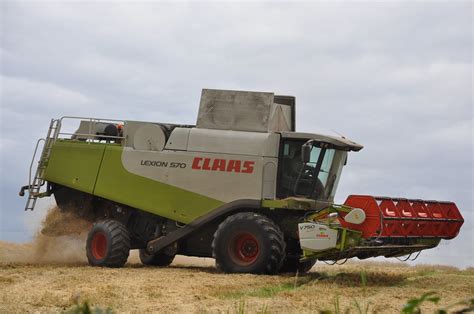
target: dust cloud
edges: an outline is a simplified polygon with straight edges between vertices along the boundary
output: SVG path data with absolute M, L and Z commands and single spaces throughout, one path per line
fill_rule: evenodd
M 48 212 L 39 230 L 32 241 L 28 243 L 16 243 L 0 241 L 0 264 L 23 264 L 62 265 L 87 264 L 86 247 L 87 234 L 92 224 L 85 220 L 78 217 L 71 212 L 63 212 L 57 207 L 52 207 Z M 187 265 L 200 266 L 206 267 L 214 265 L 214 260 L 209 258 L 204 258 L 177 256 L 173 264 L 181 266 Z M 140 263 L 138 254 L 138 250 L 131 250 L 128 263 L 135 264 Z
M 87 233 L 91 225 L 88 221 L 82 219 L 70 212 L 63 212 L 57 207 L 52 207 L 48 212 L 42 223 L 41 228 L 30 243 L 19 244 L 0 241 L 0 263 L 51 264 L 85 263 L 87 261 L 85 249 L 85 244 L 87 237 Z

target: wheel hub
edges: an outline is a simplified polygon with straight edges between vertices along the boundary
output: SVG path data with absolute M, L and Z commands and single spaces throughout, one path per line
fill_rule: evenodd
M 92 240 L 91 247 L 92 255 L 98 260 L 105 258 L 107 251 L 107 239 L 104 233 L 100 232 L 96 232 L 98 233 L 95 233 Z
M 248 265 L 252 263 L 256 260 L 258 256 L 260 251 L 258 242 L 256 238 L 252 234 L 248 233 L 238 234 L 235 238 L 233 248 L 233 252 L 232 256 L 234 261 L 235 262 L 240 265 Z

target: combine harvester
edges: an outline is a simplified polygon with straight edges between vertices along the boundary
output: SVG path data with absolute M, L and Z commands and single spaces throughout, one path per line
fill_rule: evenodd
M 436 247 L 442 239 L 452 239 L 457 235 L 464 220 L 454 202 L 446 202 L 358 195 L 350 195 L 343 205 L 334 204 L 334 196 L 349 152 L 362 150 L 363 146 L 343 137 L 295 132 L 295 97 L 258 92 L 211 90 L 205 89 L 202 93 L 200 107 L 196 126 L 149 122 L 71 117 L 52 119 L 46 138 L 38 141 L 35 152 L 44 140 L 43 149 L 36 168 L 34 156 L 31 164 L 29 184 L 21 188 L 20 195 L 30 192 L 25 210 L 33 210 L 38 198 L 54 195 L 59 208 L 94 222 L 87 239 L 87 256 L 90 264 L 95 266 L 120 267 L 126 264 L 130 249 L 140 249 L 140 260 L 146 265 L 168 266 L 176 254 L 215 258 L 217 267 L 223 271 L 252 273 L 307 272 L 317 260 L 337 262 L 354 257 L 362 259 L 378 256 L 393 257 L 409 256 L 422 250 Z M 66 124 L 76 121 L 80 125 L 76 132 L 68 131 Z

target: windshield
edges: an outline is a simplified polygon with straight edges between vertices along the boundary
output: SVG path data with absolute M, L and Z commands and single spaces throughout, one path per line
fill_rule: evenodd
M 303 196 L 318 200 L 327 200 L 332 201 L 334 197 L 345 160 L 348 152 L 328 148 L 313 146 L 312 148 L 309 162 L 305 164 L 301 161 L 301 148 L 302 142 L 286 142 L 283 147 L 282 158 L 282 170 L 280 178 L 280 197 L 297 196 Z

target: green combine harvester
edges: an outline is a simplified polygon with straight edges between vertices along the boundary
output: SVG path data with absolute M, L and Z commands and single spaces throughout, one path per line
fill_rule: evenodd
M 362 150 L 363 146 L 343 137 L 295 132 L 295 97 L 270 93 L 203 89 L 196 126 L 190 125 L 74 117 L 64 117 L 52 120 L 46 138 L 38 140 L 34 155 L 43 142 L 42 152 L 38 159 L 33 157 L 28 185 L 21 187 L 20 196 L 29 191 L 26 210 L 33 210 L 38 198 L 54 195 L 58 207 L 64 212 L 71 212 L 94 223 L 87 237 L 87 255 L 89 263 L 95 266 L 120 267 L 126 264 L 130 249 L 139 249 L 141 261 L 147 265 L 168 266 L 177 254 L 215 258 L 217 267 L 226 272 L 253 273 L 306 272 L 319 260 L 336 263 L 356 256 L 361 259 L 377 256 L 395 257 L 408 256 L 437 246 L 442 239 L 452 239 L 457 235 L 463 223 L 463 218 L 454 203 L 361 195 L 350 195 L 342 205 L 334 204 L 334 196 L 349 152 Z

